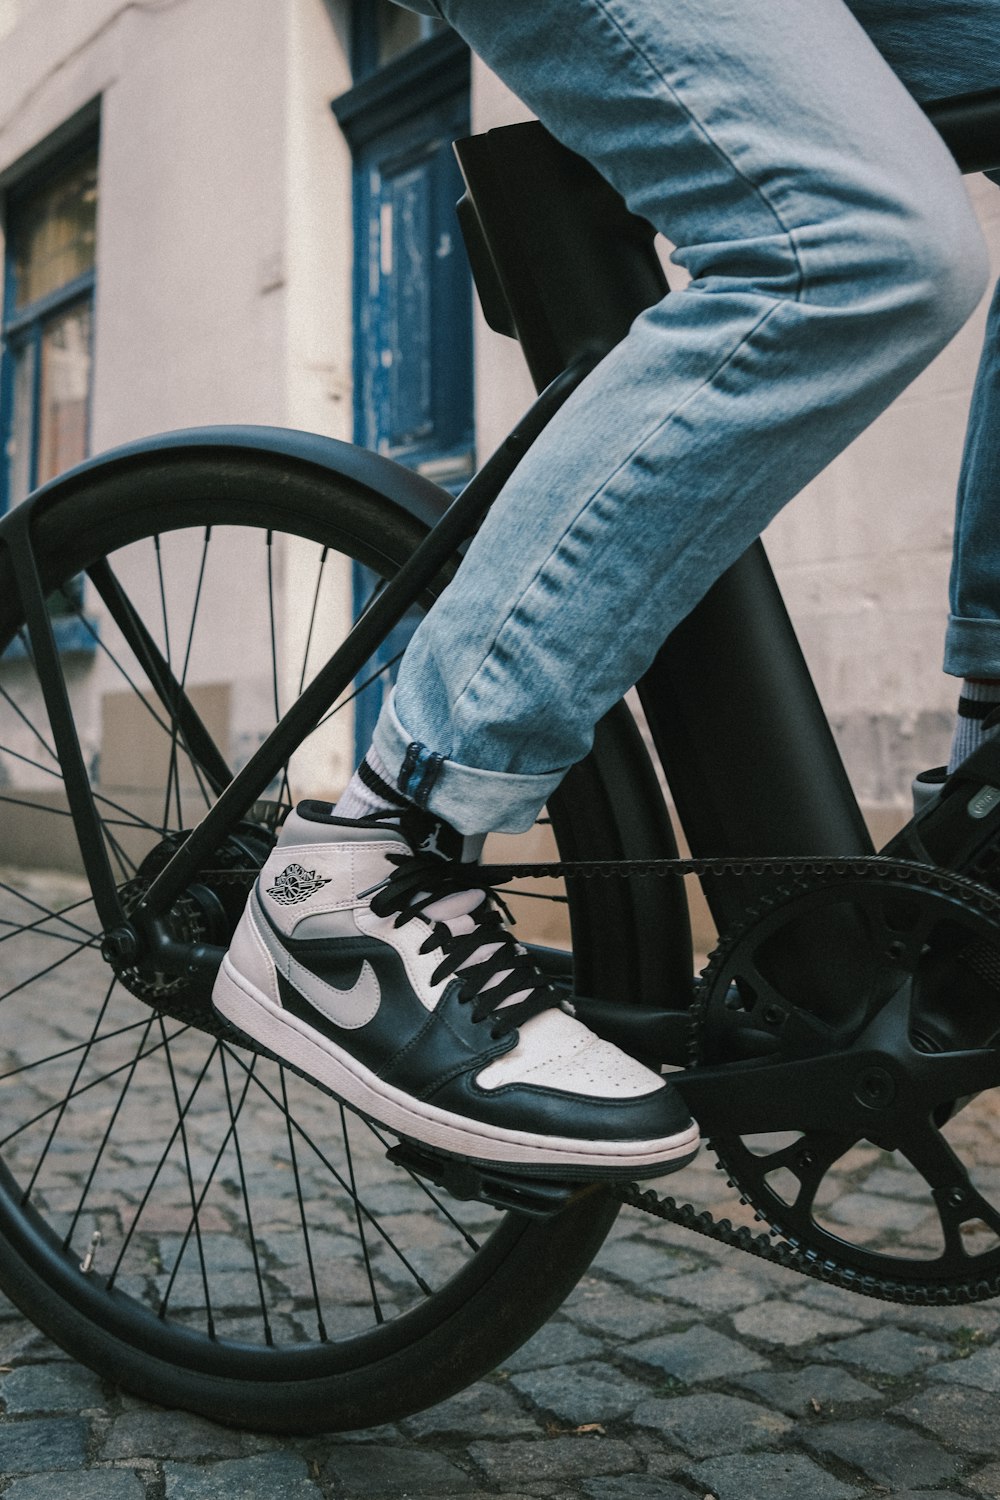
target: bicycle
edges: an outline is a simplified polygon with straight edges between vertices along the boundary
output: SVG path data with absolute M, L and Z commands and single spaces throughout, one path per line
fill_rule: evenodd
M 901 1300 L 960 1301 L 1000 1293 L 1000 1214 L 989 1198 L 1000 1179 L 956 1156 L 1000 1079 L 1000 1057 L 974 1027 L 939 1036 L 933 999 L 911 1016 L 928 965 L 976 955 L 987 968 L 1000 943 L 1000 899 L 985 886 L 907 857 L 876 858 L 759 541 L 666 643 L 638 693 L 693 855 L 681 861 L 648 747 L 623 703 L 600 724 L 593 753 L 571 772 L 546 811 L 561 861 L 493 870 L 496 875 L 548 872 L 569 912 L 572 951 L 536 945 L 540 965 L 585 995 L 588 1024 L 647 1059 L 685 1069 L 675 1075 L 752 1220 L 740 1227 L 635 1186 L 620 1191 L 528 1182 L 435 1157 L 348 1113 L 302 1079 L 235 1041 L 209 1007 L 212 976 L 298 780 L 315 780 L 326 723 L 384 685 L 394 658 L 384 644 L 409 607 L 427 607 L 520 455 L 637 311 L 666 290 L 649 226 L 631 216 L 602 178 L 530 124 L 458 143 L 468 190 L 459 211 L 484 309 L 494 327 L 520 336 L 540 397 L 458 499 L 384 458 L 325 438 L 273 429 L 227 428 L 168 434 L 89 461 L 45 487 L 0 522 L 0 641 L 8 651 L 0 704 L 6 848 L 31 855 L 1 878 L 0 1285 L 29 1318 L 77 1358 L 141 1396 L 227 1422 L 286 1432 L 359 1427 L 394 1419 L 444 1398 L 498 1364 L 555 1310 L 585 1270 L 624 1202 L 854 1291 Z M 826 1202 L 855 1170 L 864 1141 L 892 1153 L 926 1201 L 937 1244 L 850 1239 Z M 937 103 L 929 111 L 966 171 L 1000 165 L 1000 90 Z M 262 604 L 257 638 L 242 611 L 224 640 L 200 627 L 205 595 L 235 570 Z M 108 714 L 144 738 L 130 769 L 97 757 L 98 731 L 80 685 L 98 673 Z M 699 873 L 724 940 L 695 984 L 683 874 Z M 270 679 L 215 686 L 211 662 L 236 643 L 243 662 L 262 644 Z M 92 667 L 59 653 L 49 605 L 55 595 L 91 648 Z M 344 601 L 351 563 L 377 580 L 356 620 Z M 282 620 L 276 578 L 297 579 L 308 608 Z M 227 750 L 218 727 L 228 694 L 235 730 Z

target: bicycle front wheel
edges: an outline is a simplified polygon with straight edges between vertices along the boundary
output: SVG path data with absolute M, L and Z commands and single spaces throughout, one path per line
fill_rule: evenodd
M 395 1419 L 445 1397 L 496 1365 L 551 1315 L 589 1263 L 617 1212 L 611 1197 L 596 1190 L 546 1222 L 455 1201 L 385 1159 L 392 1138 L 279 1065 L 232 1045 L 179 980 L 104 960 L 92 894 L 83 873 L 53 733 L 6 559 L 0 565 L 0 793 L 5 828 L 0 893 L 0 1286 L 41 1329 L 99 1373 L 154 1401 L 245 1426 L 286 1432 L 360 1427 Z M 130 901 L 134 899 L 352 624 L 359 577 L 377 590 L 421 541 L 422 525 L 379 494 L 319 467 L 245 450 L 201 448 L 139 455 L 131 464 L 81 473 L 58 506 L 37 518 L 35 557 L 63 645 L 63 675 L 114 876 Z M 368 698 L 381 698 L 399 644 L 390 640 L 290 759 L 281 776 L 172 911 L 171 926 L 187 941 L 212 941 L 233 924 L 285 806 L 343 783 L 353 760 L 350 733 L 340 733 Z M 603 725 L 597 749 L 550 808 L 557 847 L 599 858 L 645 853 L 662 809 L 632 721 L 621 709 Z M 577 982 L 600 989 L 603 954 L 639 954 L 655 891 L 551 890 L 577 935 Z M 532 926 L 550 945 L 560 924 L 546 916 Z M 554 909 L 525 897 L 531 912 Z

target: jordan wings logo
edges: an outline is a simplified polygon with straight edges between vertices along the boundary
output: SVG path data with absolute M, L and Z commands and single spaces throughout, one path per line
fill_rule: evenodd
M 315 870 L 308 870 L 297 863 L 291 863 L 276 877 L 274 885 L 267 889 L 267 894 L 280 905 L 287 906 L 303 902 L 329 882 L 329 878 L 319 877 Z

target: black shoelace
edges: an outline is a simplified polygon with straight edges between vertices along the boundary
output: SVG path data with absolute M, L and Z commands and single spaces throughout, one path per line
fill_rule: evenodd
M 514 919 L 497 891 L 482 883 L 479 865 L 425 856 L 392 853 L 386 857 L 398 868 L 372 893 L 371 908 L 380 917 L 394 916 L 396 928 L 418 918 L 432 928 L 419 950 L 422 954 L 441 949 L 443 957 L 431 977 L 435 984 L 452 974 L 461 981 L 458 1002 L 473 1005 L 472 1018 L 475 1023 L 490 1021 L 491 1037 L 498 1040 L 540 1012 L 561 1004 L 565 997 L 561 988 L 543 979 L 530 957 L 503 924 Z M 445 896 L 481 889 L 484 899 L 467 914 L 474 925 L 468 933 L 453 933 L 447 922 L 427 915 L 425 910 Z M 484 945 L 494 948 L 483 960 L 461 967 Z M 499 1009 L 505 1000 L 527 990 L 522 1000 Z

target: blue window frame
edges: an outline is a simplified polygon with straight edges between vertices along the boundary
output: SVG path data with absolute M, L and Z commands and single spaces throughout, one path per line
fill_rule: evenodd
M 473 452 L 470 280 L 454 209 L 463 188 L 450 142 L 468 130 L 468 101 L 458 94 L 430 103 L 419 115 L 382 132 L 358 150 L 356 158 L 357 293 L 355 312 L 356 440 L 455 488 L 471 476 Z
M 0 512 L 20 502 L 36 488 L 88 455 L 92 380 L 93 316 L 96 274 L 97 136 L 91 133 L 7 190 L 4 205 L 5 242 L 0 365 Z M 94 651 L 93 633 L 79 616 L 82 589 L 69 586 L 50 600 L 58 642 L 63 650 Z M 16 641 L 5 656 L 19 655 Z

